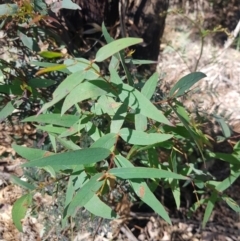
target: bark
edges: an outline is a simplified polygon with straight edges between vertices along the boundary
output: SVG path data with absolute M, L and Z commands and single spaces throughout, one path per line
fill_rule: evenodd
M 134 54 L 134 58 L 154 60 L 157 60 L 159 53 L 160 43 L 160 39 L 163 33 L 165 24 L 166 12 L 168 10 L 169 0 L 74 0 L 82 9 L 81 11 L 63 10 L 58 18 L 63 19 L 62 24 L 65 29 L 64 34 L 69 36 L 63 36 L 63 39 L 67 39 L 67 44 L 70 49 L 76 48 L 75 42 L 81 43 L 82 46 L 88 42 L 87 39 L 99 38 L 102 33 L 97 33 L 94 35 L 87 35 L 81 36 L 82 33 L 88 29 L 94 28 L 90 25 L 94 23 L 101 26 L 102 22 L 108 27 L 110 32 L 113 37 L 140 37 L 144 39 L 144 45 L 136 47 L 136 51 Z M 71 39 L 79 39 L 78 41 L 71 41 Z M 88 47 L 92 47 L 90 43 Z M 76 33 L 79 35 L 76 37 Z

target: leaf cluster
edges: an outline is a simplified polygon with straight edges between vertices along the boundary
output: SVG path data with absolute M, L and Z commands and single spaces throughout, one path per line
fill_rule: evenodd
M 25 216 L 28 208 L 33 207 L 32 201 L 34 193 L 38 191 L 44 192 L 49 184 L 57 186 L 61 179 L 66 180 L 64 210 L 62 218 L 62 227 L 68 226 L 68 217 L 74 217 L 78 208 L 85 207 L 91 214 L 107 219 L 114 219 L 119 215 L 111 207 L 109 200 L 111 193 L 115 190 L 121 189 L 121 183 L 128 183 L 128 193 L 133 193 L 135 199 L 145 203 L 171 225 L 171 220 L 163 204 L 154 194 L 160 184 L 171 189 L 177 209 L 181 206 L 181 186 L 191 185 L 196 188 L 197 202 L 192 205 L 193 212 L 202 205 L 206 206 L 203 222 L 205 226 L 217 201 L 223 200 L 236 212 L 240 211 L 239 206 L 230 198 L 222 194 L 240 176 L 239 151 L 239 143 L 236 144 L 233 154 L 221 154 L 212 152 L 209 140 L 192 120 L 182 104 L 178 102 L 177 98 L 185 94 L 195 83 L 204 78 L 205 74 L 198 72 L 191 73 L 179 80 L 166 96 L 161 103 L 154 103 L 152 99 L 158 87 L 158 74 L 154 73 L 141 87 L 130 71 L 132 65 L 149 63 L 149 61 L 131 59 L 131 55 L 125 56 L 124 49 L 131 47 L 142 42 L 140 38 L 125 38 L 113 41 L 103 24 L 102 31 L 107 44 L 98 50 L 94 59 L 90 61 L 83 58 L 73 58 L 54 51 L 44 51 L 39 54 L 49 61 L 33 62 L 36 66 L 41 67 L 35 75 L 42 77 L 45 73 L 62 72 L 67 76 L 57 87 L 52 94 L 51 101 L 42 100 L 43 105 L 37 115 L 26 118 L 22 121 L 34 123 L 37 129 L 47 134 L 51 146 L 51 150 L 42 150 L 34 148 L 27 148 L 13 144 L 14 150 L 28 161 L 22 167 L 27 168 L 35 168 L 43 170 L 51 177 L 51 183 L 42 183 L 24 181 L 14 176 L 13 181 L 25 189 L 27 193 L 15 202 L 12 214 L 14 223 L 18 229 L 22 231 L 21 219 Z M 228 162 L 231 167 L 230 175 L 222 181 L 217 181 L 208 171 L 200 167 L 214 158 Z M 5 85 L 6 89 L 18 87 L 15 93 L 28 92 L 40 99 L 37 89 L 42 86 L 50 86 L 53 80 L 38 78 L 38 86 L 33 80 L 31 86 L 28 82 L 24 82 L 20 85 Z M 4 119 L 13 112 L 14 108 L 10 100 L 0 112 L 0 117 Z M 109 59 L 107 73 L 103 74 L 99 65 Z M 65 57 L 62 63 L 56 62 L 59 57 Z M 158 153 L 167 153 L 167 158 L 163 158 Z M 172 116 L 176 116 L 178 121 L 173 121 Z M 207 197 L 201 193 L 211 193 Z M 161 107 L 167 103 L 167 109 Z

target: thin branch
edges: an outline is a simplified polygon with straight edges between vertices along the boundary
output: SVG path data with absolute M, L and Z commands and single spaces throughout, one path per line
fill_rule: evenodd
M 224 50 L 225 49 L 229 48 L 234 41 L 240 31 L 240 19 L 237 25 L 234 30 L 228 38 L 229 39 L 225 42 L 224 46 Z

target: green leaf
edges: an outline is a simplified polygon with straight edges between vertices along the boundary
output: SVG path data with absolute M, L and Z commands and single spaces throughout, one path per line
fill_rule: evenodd
M 125 102 L 117 108 L 117 109 L 114 115 L 113 116 L 110 127 L 110 132 L 117 133 L 119 132 L 125 120 L 128 110 L 127 100 L 125 100 Z M 114 105 L 118 104 L 120 103 L 117 103 Z
M 9 101 L 3 108 L 0 112 L 0 122 L 6 118 L 10 115 L 11 115 L 14 110 L 15 110 L 14 106 L 13 106 L 11 101 Z
M 123 82 L 115 69 L 111 67 L 109 67 L 110 74 L 111 80 L 111 82 L 117 85 L 119 85 L 123 83 Z
M 128 103 L 128 106 L 145 116 L 168 125 L 172 125 L 167 119 L 162 113 L 162 112 L 155 107 L 148 99 L 137 90 L 130 86 L 126 84 L 116 85 L 109 83 L 104 82 L 106 81 L 100 80 L 91 81 L 85 82 L 77 86 L 67 97 L 64 102 L 62 109 L 62 114 L 64 113 L 75 104 L 81 101 L 91 98 L 93 99 L 99 96 L 109 94 L 111 93 L 117 97 L 119 97 L 122 102 Z
M 7 3 L 9 4 L 0 4 L 0 16 L 6 16 L 15 14 L 18 10 L 19 8 L 17 4 L 11 4 Z
M 64 64 L 66 64 L 69 71 L 73 73 L 80 72 L 81 70 L 81 75 L 82 75 L 84 79 L 91 80 L 92 80 L 96 79 L 100 77 L 100 71 L 99 66 L 92 62 L 83 58 L 77 58 L 73 59 L 68 59 L 64 61 Z
M 169 93 L 170 98 L 171 97 L 175 97 L 176 98 L 182 95 L 187 91 L 196 83 L 201 79 L 205 77 L 206 77 L 206 75 L 200 72 L 195 72 L 187 75 L 180 79 L 172 88 Z
M 225 196 L 221 198 L 223 199 L 222 200 L 226 202 L 229 207 L 234 211 L 238 213 L 240 213 L 240 207 L 237 202 L 232 199 L 232 198 Z
M 77 207 L 78 208 L 85 206 L 93 197 L 98 190 L 99 190 L 103 183 L 103 181 L 98 181 L 98 180 L 103 174 L 101 173 L 99 173 L 94 176 L 84 185 L 82 187 L 76 194 L 69 205 L 65 210 L 64 213 L 64 217 L 72 216 Z
M 170 224 L 171 224 L 171 220 L 163 205 L 159 202 L 146 184 L 142 179 L 134 179 L 136 180 L 131 180 L 129 181 L 135 192 L 140 198 L 140 199 L 144 202 L 149 206 L 157 213 L 167 222 Z M 118 167 L 118 168 L 123 167 L 125 168 L 123 169 L 134 168 L 130 161 L 120 155 L 116 155 L 114 160 Z
M 135 110 L 136 110 L 137 113 L 140 113 L 145 116 L 157 121 L 171 126 L 172 125 L 159 109 L 158 109 L 142 94 L 136 89 L 126 84 L 122 84 L 122 88 L 119 91 L 116 96 L 119 97 L 122 102 L 126 101 L 128 102 L 128 106 Z
M 1 93 L 10 94 L 18 95 L 22 95 L 23 91 L 20 86 L 20 82 L 18 86 L 17 84 L 11 85 L 1 85 Z
M 207 206 L 205 211 L 203 220 L 202 227 L 205 228 L 206 224 L 208 221 L 210 217 L 214 207 L 217 200 L 217 192 L 213 192 L 208 201 Z
M 49 67 L 47 67 L 36 72 L 36 76 L 39 75 L 44 74 L 49 72 L 58 71 L 62 70 L 67 68 L 67 66 L 63 64 L 57 64 Z
M 176 111 L 178 115 L 178 116 L 183 117 L 179 119 L 182 120 L 182 118 L 185 120 L 183 124 L 187 123 L 185 124 L 190 125 L 190 118 L 188 113 L 184 107 L 180 105 L 176 105 Z
M 90 122 L 89 121 L 86 125 L 86 129 L 90 137 L 95 141 L 96 141 L 103 136 L 105 135 L 94 125 Z
M 77 150 L 81 149 L 80 147 L 71 140 L 66 139 L 64 138 L 60 138 L 57 136 L 55 136 L 58 142 L 64 147 L 69 150 Z
M 24 119 L 22 122 L 36 122 L 50 124 L 66 127 L 70 127 L 79 120 L 79 117 L 74 115 L 66 115 L 62 116 L 59 114 L 43 114 L 36 116 L 32 116 Z
M 215 115 L 213 114 L 214 117 L 217 121 L 221 127 L 223 134 L 225 138 L 229 138 L 231 135 L 231 131 L 229 127 L 222 117 L 217 115 Z
M 81 169 L 74 169 L 73 172 L 77 171 L 75 172 L 78 174 L 71 174 L 71 175 L 68 182 L 65 198 L 65 202 L 64 206 L 65 210 L 66 210 L 68 206 L 71 202 L 74 196 L 76 190 L 83 186 L 83 182 L 88 181 L 87 175 L 83 170 L 79 175 L 79 171 L 81 171 Z M 67 217 L 65 216 L 62 220 L 62 228 L 64 228 L 66 227 L 68 223 L 67 221 Z M 84 180 L 82 183 L 81 181 L 84 179 Z M 81 182 L 79 186 L 79 181 Z
M 70 92 L 70 93 L 66 98 L 64 102 L 62 107 L 61 114 L 63 114 L 70 108 L 75 104 L 87 99 L 94 99 L 98 97 L 99 96 L 104 95 L 110 92 L 111 88 L 112 88 L 110 84 L 105 82 L 102 80 L 92 80 L 94 81 L 90 81 L 79 84 L 75 89 Z
M 99 197 L 95 194 L 84 206 L 89 212 L 96 216 L 103 217 L 101 218 L 108 219 L 113 219 L 118 218 L 118 215 L 112 209 L 99 199 Z
M 67 189 L 65 197 L 66 197 L 65 202 L 65 203 L 64 207 L 66 208 L 70 203 L 73 197 L 75 192 L 74 183 L 77 178 L 77 175 L 71 175 L 68 182 Z
M 54 155 L 55 154 L 51 152 L 38 149 L 30 148 L 21 146 L 14 144 L 12 144 L 12 148 L 21 156 L 26 159 L 30 161 L 45 157 L 50 155 Z
M 114 147 L 116 142 L 117 142 L 118 135 L 113 133 L 109 133 L 107 134 L 96 141 L 96 142 L 92 144 L 91 148 L 98 148 L 96 147 L 104 148 L 110 150 Z
M 148 99 L 150 100 L 156 89 L 158 81 L 158 77 L 159 77 L 158 73 L 154 73 L 145 83 L 142 89 L 141 88 L 141 93 Z
M 147 118 L 141 114 L 136 114 L 135 117 L 135 129 L 138 131 L 142 132 L 146 131 L 148 123 Z
M 113 69 L 116 73 L 116 69 L 120 68 L 119 67 L 120 61 L 120 54 L 114 54 L 111 59 L 110 63 L 109 64 L 109 71 L 111 74 L 111 81 L 115 83 L 118 81 L 119 81 L 119 77 L 117 73 L 117 81 L 115 82 L 113 77 L 112 79 L 112 71 Z M 102 27 L 102 31 L 105 39 L 107 43 L 110 43 L 114 41 L 114 40 L 110 35 L 107 30 L 104 24 L 104 23 L 103 21 Z M 121 83 L 121 80 L 120 81 Z
M 34 190 L 36 187 L 35 186 L 29 183 L 24 181 L 17 177 L 13 175 L 11 175 L 11 179 L 13 182 L 14 183 L 17 185 L 18 185 L 25 189 L 33 191 L 31 190 Z
M 145 60 L 131 59 L 125 59 L 125 63 L 131 63 L 135 65 L 151 64 L 156 64 L 159 62 L 150 60 Z
M 50 134 L 50 132 L 48 135 L 54 151 L 56 154 L 57 150 L 57 146 L 55 136 Z
M 216 190 L 219 192 L 223 192 L 224 191 L 232 185 L 240 176 L 240 170 L 234 172 L 235 167 L 234 169 L 234 167 L 230 168 L 232 169 L 231 171 L 231 175 L 225 179 L 219 184 L 216 186 Z M 236 169 L 238 169 L 237 167 Z
M 40 49 L 37 42 L 35 42 L 37 41 L 32 38 L 34 37 L 29 37 L 21 32 L 22 31 L 18 31 L 18 35 L 20 39 L 24 45 L 25 46 L 31 50 L 36 52 L 40 51 Z
M 196 144 L 200 153 L 201 153 L 202 158 L 204 159 L 204 156 L 202 150 L 202 141 L 199 137 L 199 135 L 192 127 L 190 123 L 190 119 L 187 112 L 186 111 L 182 106 L 177 103 L 175 107 L 172 107 L 172 109 L 176 114 L 180 120 L 183 124 L 186 129 Z M 200 141 L 198 140 L 200 139 Z
M 177 209 L 179 209 L 180 208 L 180 204 L 181 200 L 180 201 L 181 193 L 181 192 L 178 180 L 175 179 L 170 181 L 170 185 L 173 195 L 176 205 Z
M 142 201 L 148 205 L 157 213 L 168 223 L 171 224 L 171 220 L 169 217 L 169 216 L 164 207 L 154 195 L 149 188 L 146 183 L 141 180 L 143 179 L 135 179 L 137 180 L 133 180 L 130 182 L 135 192 L 141 200 Z
M 46 110 L 61 100 L 65 97 L 84 80 L 84 76 L 85 77 L 82 70 L 80 71 L 78 71 L 70 75 L 62 82 L 61 82 L 53 93 L 53 100 L 47 103 L 42 107 L 40 112 L 42 112 Z
M 102 32 L 107 43 L 110 43 L 114 41 L 114 40 L 110 35 L 108 32 L 106 27 L 105 26 L 104 21 L 102 24 Z
M 100 115 L 102 115 L 104 113 L 108 114 L 109 116 L 113 116 L 116 112 L 118 109 L 122 104 L 117 102 L 112 98 L 105 95 L 103 95 L 99 97 L 98 100 L 99 107 L 101 108 L 101 112 Z
M 124 38 L 116 40 L 106 45 L 99 49 L 96 55 L 95 62 L 101 62 L 118 52 L 130 46 L 144 42 L 143 41 L 143 39 L 137 38 L 132 38 L 128 37 L 130 38 Z
M 42 169 L 44 170 L 48 173 L 49 173 L 52 178 L 56 179 L 56 169 L 53 168 L 49 166 L 47 166 Z
M 43 51 L 38 53 L 41 57 L 50 59 L 59 58 L 63 57 L 64 55 L 60 52 L 47 51 Z
M 16 201 L 15 202 L 13 206 L 12 213 L 12 218 L 13 222 L 17 229 L 21 232 L 23 231 L 22 226 L 21 220 L 25 217 L 27 210 L 29 207 L 32 201 L 32 195 L 30 194 L 26 194 L 21 197 Z
M 61 8 L 73 10 L 81 10 L 81 7 L 77 4 L 73 2 L 70 0 L 62 0 L 61 3 Z
M 34 10 L 39 13 L 41 14 L 39 15 L 47 15 L 48 13 L 48 8 L 45 2 L 46 1 L 33 0 L 34 4 Z
M 119 134 L 122 138 L 122 139 L 131 144 L 140 145 L 151 145 L 159 142 L 163 142 L 173 137 L 173 135 L 167 134 L 150 133 L 150 134 L 144 132 L 138 131 L 133 130 L 128 128 L 124 128 L 120 130 Z
M 53 133 L 60 134 L 66 131 L 66 128 L 60 127 L 56 127 L 52 125 L 47 125 L 43 126 L 39 125 L 35 125 L 35 127 L 39 130 L 45 131 L 49 133 Z
M 65 73 L 66 74 L 71 74 L 71 72 L 69 72 L 69 70 L 65 68 L 63 70 L 62 68 L 62 64 L 58 64 L 54 63 L 44 62 L 32 61 L 29 63 L 36 66 L 47 67 L 54 67 L 58 65 L 59 66 L 58 71 L 61 72 Z
M 208 153 L 211 158 L 219 159 L 229 163 L 233 165 L 240 165 L 240 160 L 239 156 L 234 154 L 218 153 L 208 152 L 210 153 Z
M 59 137 L 60 138 L 70 136 L 75 134 L 76 133 L 80 132 L 85 126 L 85 124 L 80 124 L 78 120 L 77 123 L 76 123 L 73 125 L 68 129 L 63 131 Z
M 34 78 L 31 79 L 27 81 L 29 82 L 27 83 L 30 87 L 35 88 L 46 88 L 51 86 L 55 84 L 55 81 L 50 79 Z
M 155 168 L 137 167 L 130 167 L 126 168 L 113 168 L 108 172 L 111 173 L 113 175 L 123 179 L 127 179 L 144 178 L 157 178 L 159 179 L 164 178 L 168 178 L 185 180 L 189 180 L 189 178 L 182 175 L 178 174 L 168 171 Z
M 158 168 L 160 163 L 159 160 L 159 151 L 157 151 L 155 147 L 153 147 L 147 150 L 148 154 L 148 158 L 150 167 L 157 168 Z
M 82 165 L 95 163 L 102 160 L 106 158 L 110 155 L 111 152 L 107 149 L 101 148 L 87 148 L 89 149 L 84 149 L 58 154 L 50 156 L 36 160 L 23 164 L 23 166 L 28 167 L 34 167 L 55 166 L 62 166 L 67 167 L 75 165 Z
M 109 72 L 111 72 L 111 69 L 118 69 L 120 64 L 120 61 L 118 57 L 116 56 L 118 54 L 113 55 L 109 64 L 109 68 L 108 66 Z

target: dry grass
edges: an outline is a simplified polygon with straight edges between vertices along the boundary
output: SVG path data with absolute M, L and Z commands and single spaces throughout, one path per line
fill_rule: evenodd
M 166 92 L 183 76 L 195 70 L 200 71 L 206 74 L 207 78 L 200 80 L 198 84 L 195 85 L 193 90 L 184 101 L 184 105 L 192 112 L 196 111 L 208 114 L 216 114 L 225 118 L 228 122 L 234 131 L 240 133 L 240 52 L 230 48 L 224 49 L 223 47 L 213 46 L 209 38 L 204 42 L 201 56 L 200 57 L 201 47 L 201 38 L 197 36 L 196 31 L 193 40 L 192 35 L 193 31 L 191 27 L 185 23 L 184 25 L 178 25 L 175 23 L 182 20 L 178 16 L 168 15 L 166 23 L 166 27 L 163 38 L 163 50 L 159 58 L 159 62 L 157 70 L 166 77 L 164 77 L 161 85 L 162 92 Z

